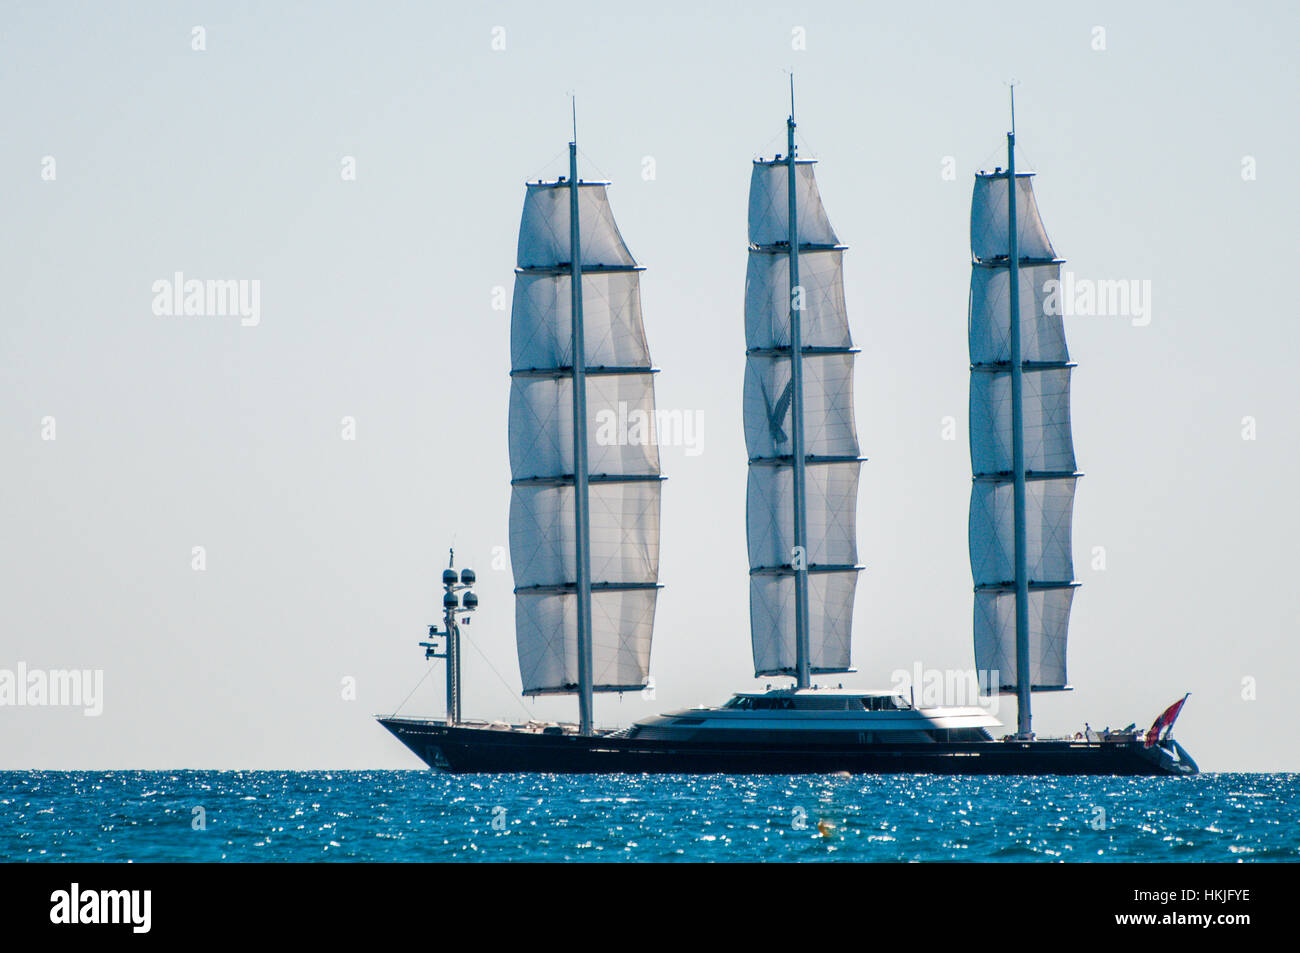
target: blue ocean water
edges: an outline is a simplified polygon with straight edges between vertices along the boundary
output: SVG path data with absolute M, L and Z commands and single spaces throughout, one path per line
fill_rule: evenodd
M 273 771 L 0 772 L 0 861 L 513 861 L 575 860 L 596 861 L 1262 861 L 1300 860 L 1300 774 L 1220 774 L 1187 778 L 960 778 L 933 776 L 448 776 L 425 771 L 277 772 Z

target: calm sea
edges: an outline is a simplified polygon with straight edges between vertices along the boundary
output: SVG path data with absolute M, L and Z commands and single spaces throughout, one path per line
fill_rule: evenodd
M 1223 774 L 1184 779 L 739 776 L 448 776 L 418 771 L 277 772 L 273 771 L 0 772 L 0 861 L 415 861 L 468 860 L 817 861 L 1260 861 L 1300 860 L 1300 775 Z

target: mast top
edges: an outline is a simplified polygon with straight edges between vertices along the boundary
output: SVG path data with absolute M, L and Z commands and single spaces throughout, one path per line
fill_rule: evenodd
M 792 71 L 789 75 L 790 89 L 790 113 L 787 122 L 788 129 L 792 132 L 796 126 L 795 117 L 794 75 Z M 789 151 L 789 158 L 793 159 L 794 155 L 794 149 L 792 145 Z
M 1010 97 L 1010 129 L 1008 135 L 1014 142 L 1015 130 L 1014 95 L 1014 89 L 1018 82 L 1014 79 L 1008 82 Z
M 570 144 L 576 146 L 577 137 L 576 114 L 576 94 L 571 91 L 572 128 L 573 132 L 572 139 Z

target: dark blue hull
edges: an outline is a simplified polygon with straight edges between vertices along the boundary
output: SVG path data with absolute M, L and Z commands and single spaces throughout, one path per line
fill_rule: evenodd
M 545 734 L 522 730 L 455 727 L 424 719 L 380 718 L 381 723 L 430 767 L 455 773 L 515 773 L 801 774 L 846 772 L 856 774 L 926 773 L 961 775 L 1187 775 L 1197 773 L 1195 762 L 1172 740 L 1146 749 L 1141 742 L 1010 741 L 797 745 L 763 742 L 732 745 L 600 736 Z

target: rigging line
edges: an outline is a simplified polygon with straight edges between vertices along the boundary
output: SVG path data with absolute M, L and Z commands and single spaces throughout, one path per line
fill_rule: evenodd
M 1037 167 L 1028 151 L 1022 145 L 1017 136 L 1015 147 L 1017 158 L 1017 172 L 1037 172 Z M 1021 155 L 1025 158 L 1023 164 L 1020 159 Z
M 767 148 L 775 143 L 779 143 L 783 150 L 786 137 L 784 132 L 772 136 L 762 144 L 760 150 L 754 153 L 754 157 L 764 157 L 768 159 L 773 158 L 777 150 L 774 149 L 770 150 Z
M 797 154 L 797 158 L 818 158 L 819 154 L 812 146 L 806 136 L 799 127 L 796 127 L 796 146 L 801 142 L 807 151 L 803 153 Z
M 547 178 L 548 170 L 560 159 L 567 155 L 567 146 L 566 149 L 557 153 L 550 158 L 538 169 L 536 174 L 529 176 L 524 180 L 527 182 L 533 182 L 540 179 L 543 180 Z
M 601 179 L 607 181 L 612 181 L 612 176 L 608 175 L 580 146 L 577 151 L 579 155 L 586 159 L 589 164 Z
M 993 148 L 980 159 L 971 170 L 972 174 L 981 170 L 990 171 L 996 166 L 1002 163 L 1005 153 L 1005 139 L 1001 144 Z
M 466 639 L 465 642 L 472 646 L 485 663 L 502 684 L 506 687 L 510 695 L 520 706 L 528 717 L 530 721 L 536 720 L 534 715 L 514 693 L 512 687 L 499 673 L 473 639 Z
M 391 717 L 395 717 L 400 710 L 405 705 L 434 670 L 438 663 L 434 660 L 421 678 L 416 684 L 411 691 L 394 710 Z
M 982 170 L 990 172 L 996 167 L 1001 167 L 1005 173 L 1006 142 L 1004 138 L 1001 144 L 988 152 L 972 169 L 972 173 Z M 1017 137 L 1015 147 L 1017 175 L 1028 172 L 1036 172 L 1037 168 L 1030 154 Z

